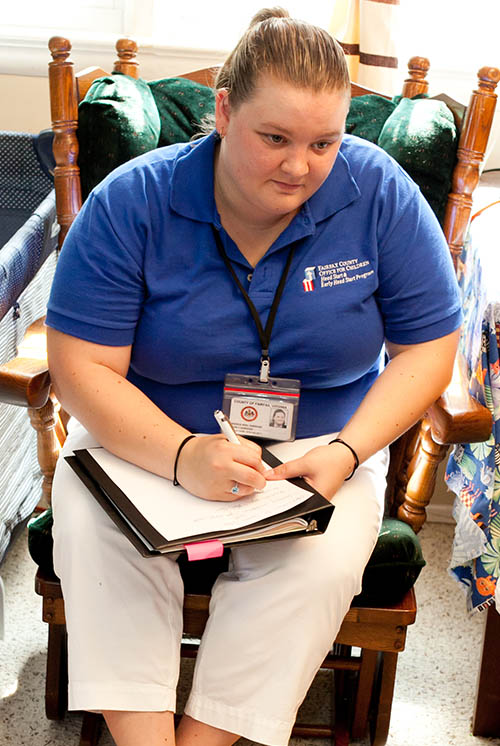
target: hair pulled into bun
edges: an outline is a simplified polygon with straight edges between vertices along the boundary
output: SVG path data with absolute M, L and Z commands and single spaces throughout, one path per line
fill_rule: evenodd
M 249 29 L 250 28 L 263 21 L 273 18 L 290 18 L 289 12 L 283 8 L 278 6 L 270 8 L 264 8 L 257 12 L 253 17 L 249 25 Z
M 316 91 L 327 90 L 340 90 L 350 97 L 350 83 L 346 60 L 342 48 L 326 30 L 306 22 L 292 18 L 286 10 L 280 7 L 263 8 L 255 14 L 248 28 L 222 66 L 215 81 L 215 88 L 228 90 L 228 101 L 234 109 L 252 97 L 259 78 L 263 75 L 271 75 L 277 80 L 289 83 L 300 88 L 309 88 Z

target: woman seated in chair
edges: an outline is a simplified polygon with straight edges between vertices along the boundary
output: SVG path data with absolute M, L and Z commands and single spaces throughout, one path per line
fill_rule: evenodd
M 349 608 L 378 535 L 383 512 L 388 445 L 414 423 L 445 388 L 450 379 L 461 318 L 460 304 L 448 249 L 437 221 L 413 181 L 379 148 L 343 133 L 351 93 L 343 50 L 324 30 L 289 18 L 284 10 L 259 12 L 221 70 L 216 83 L 215 130 L 195 142 L 158 149 L 119 167 L 91 193 L 71 228 L 61 254 L 48 310 L 50 368 L 57 397 L 75 419 L 63 452 L 98 443 L 123 458 L 179 484 L 203 500 L 243 500 L 270 480 L 302 475 L 337 507 L 324 535 L 233 548 L 228 572 L 220 575 L 213 589 L 210 614 L 197 659 L 192 690 L 177 732 L 173 725 L 182 623 L 183 586 L 177 563 L 170 556 L 144 559 L 123 536 L 61 458 L 54 482 L 54 562 L 63 587 L 69 640 L 70 709 L 102 711 L 117 745 L 229 746 L 242 737 L 273 746 L 287 745 L 296 713 Z M 268 438 L 293 437 L 291 460 L 267 473 L 261 464 L 259 446 L 247 439 L 232 445 L 218 431 L 212 412 L 221 406 L 226 374 L 265 376 L 269 364 L 271 377 L 302 380 L 296 434 L 271 426 Z M 278 308 L 269 335 L 260 329 Z

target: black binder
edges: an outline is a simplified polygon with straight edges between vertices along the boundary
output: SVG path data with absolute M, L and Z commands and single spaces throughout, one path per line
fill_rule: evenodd
M 67 456 L 66 460 L 97 501 L 118 527 L 144 557 L 157 556 L 166 553 L 183 551 L 192 544 L 217 540 L 224 546 L 229 546 L 302 536 L 313 536 L 323 533 L 327 527 L 335 507 L 301 478 L 288 480 L 309 493 L 303 502 L 290 509 L 240 528 L 189 536 L 170 540 L 160 533 L 142 514 L 127 495 L 117 485 L 94 458 L 88 449 L 75 450 L 74 456 Z M 274 467 L 281 463 L 271 452 L 263 447 L 262 458 L 269 466 Z M 278 533 L 277 525 L 286 521 L 295 523 L 283 533 Z

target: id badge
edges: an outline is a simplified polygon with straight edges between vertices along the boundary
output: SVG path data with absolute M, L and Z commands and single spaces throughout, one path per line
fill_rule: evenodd
M 283 441 L 293 441 L 295 437 L 300 396 L 300 381 L 296 379 L 277 378 L 269 377 L 267 382 L 261 382 L 258 376 L 234 374 L 227 374 L 225 378 L 222 410 L 230 420 L 237 434 L 248 437 Z

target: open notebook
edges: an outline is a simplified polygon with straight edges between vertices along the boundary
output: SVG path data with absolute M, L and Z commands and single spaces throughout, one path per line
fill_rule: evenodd
M 65 459 L 107 513 L 143 556 L 155 556 L 161 553 L 187 551 L 191 559 L 220 555 L 226 545 L 324 533 L 335 507 L 302 479 L 284 480 L 268 483 L 264 491 L 232 502 L 208 501 L 195 496 L 170 481 L 123 460 L 101 447 L 77 450 Z M 264 447 L 263 460 L 272 468 L 280 463 L 279 459 Z

